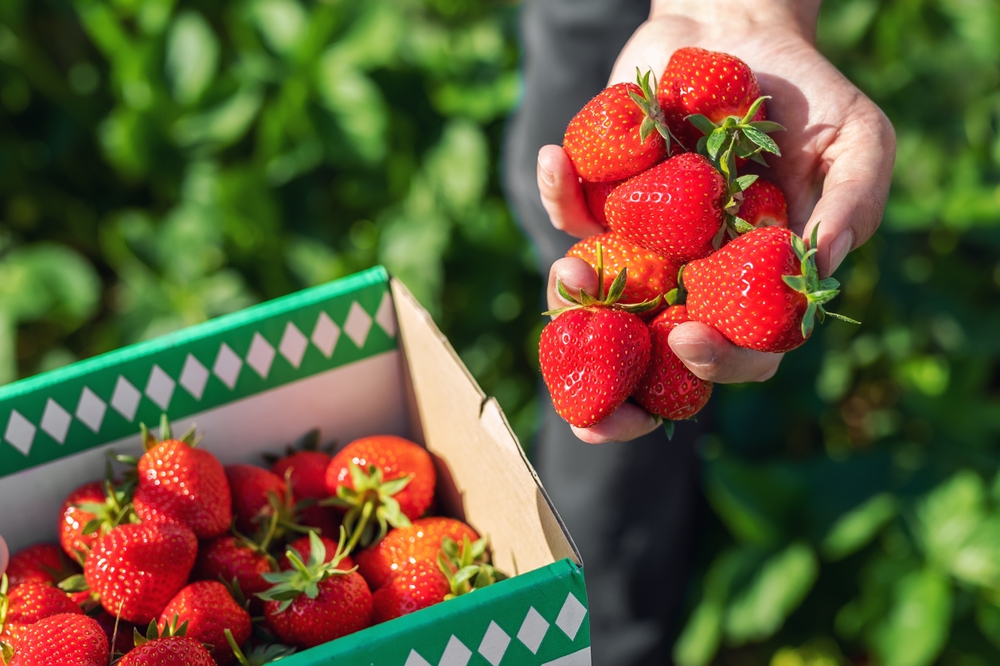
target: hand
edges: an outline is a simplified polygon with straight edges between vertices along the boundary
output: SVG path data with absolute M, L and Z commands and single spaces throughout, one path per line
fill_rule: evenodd
M 9 554 L 8 549 L 6 543 L 0 535 L 0 574 L 3 574 L 5 572 L 9 559 Z
M 719 0 L 662 0 L 654 3 L 651 16 L 633 35 L 616 62 L 609 84 L 634 80 L 636 68 L 661 74 L 674 50 L 685 45 L 730 53 L 744 60 L 757 74 L 763 94 L 773 96 L 767 103 L 767 117 L 788 128 L 772 135 L 782 151 L 782 157 L 767 156 L 770 168 L 762 171 L 785 192 L 791 229 L 805 237 L 820 220 L 817 262 L 822 277 L 832 274 L 850 251 L 867 241 L 879 226 L 886 201 L 895 155 L 895 134 L 886 116 L 814 48 L 817 0 L 764 0 L 754 3 L 724 3 Z M 678 326 L 670 335 L 670 346 L 692 372 L 703 379 L 721 383 L 764 381 L 775 373 L 782 357 L 738 348 L 709 326 L 693 322 Z M 588 213 L 574 169 L 560 146 L 543 146 L 538 157 L 538 181 L 543 203 L 554 226 L 579 238 L 605 231 Z M 606 421 L 586 431 L 576 430 L 577 437 L 592 443 L 629 440 L 653 430 L 659 423 L 635 405 L 627 404 Z M 549 308 L 567 305 L 554 289 L 557 276 L 571 290 L 596 288 L 596 277 L 584 261 L 570 258 L 558 260 L 549 271 Z

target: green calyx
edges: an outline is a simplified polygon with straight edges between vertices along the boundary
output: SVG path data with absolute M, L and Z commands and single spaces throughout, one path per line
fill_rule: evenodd
M 303 594 L 313 600 L 319 595 L 319 584 L 332 576 L 345 575 L 356 571 L 356 567 L 349 570 L 341 570 L 337 568 L 347 553 L 345 546 L 346 532 L 342 526 L 337 549 L 332 560 L 326 563 L 327 549 L 315 531 L 309 533 L 310 543 L 310 552 L 307 559 L 303 560 L 302 556 L 296 549 L 289 547 L 285 554 L 292 566 L 290 570 L 260 574 L 264 580 L 275 585 L 264 592 L 258 593 L 258 597 L 266 601 L 280 601 L 278 612 L 284 612 L 296 598 Z
M 860 322 L 842 315 L 825 310 L 824 305 L 839 294 L 840 282 L 833 278 L 819 279 L 815 259 L 817 251 L 818 231 L 818 224 L 814 226 L 808 243 L 795 234 L 791 234 L 793 249 L 801 264 L 800 275 L 786 275 L 782 278 L 786 285 L 805 296 L 808 304 L 801 323 L 801 335 L 807 339 L 811 334 L 817 319 L 822 323 L 828 315 L 849 323 L 860 324 Z
M 636 71 L 636 82 L 641 90 L 641 94 L 630 91 L 629 96 L 642 111 L 645 116 L 640 125 L 640 142 L 645 143 L 646 139 L 655 131 L 661 135 L 666 143 L 667 153 L 670 153 L 671 143 L 677 141 L 668 128 L 654 90 L 656 85 L 655 77 L 650 85 L 651 70 L 647 70 L 643 75 L 637 66 Z
M 766 166 L 761 153 L 766 152 L 780 156 L 780 150 L 776 143 L 768 136 L 769 132 L 780 131 L 786 129 L 779 124 L 771 121 L 756 121 L 752 120 L 768 96 L 760 96 L 751 106 L 744 117 L 730 116 L 717 124 L 701 114 L 688 115 L 686 119 L 704 134 L 697 144 L 697 151 L 710 159 L 721 173 L 730 181 L 735 178 L 735 162 L 737 157 L 755 161 Z
M 147 627 L 145 634 L 140 633 L 138 628 L 133 628 L 133 638 L 135 647 L 139 647 L 151 641 L 163 638 L 186 635 L 188 624 L 187 620 L 179 624 L 179 617 L 175 614 L 173 618 L 170 622 L 165 623 L 162 631 L 159 630 L 156 620 L 152 620 Z
M 168 418 L 166 414 L 162 414 L 160 424 L 160 433 L 161 439 L 157 439 L 151 432 L 144 423 L 140 423 L 140 428 L 144 450 L 148 451 L 154 448 L 164 441 L 172 440 L 176 439 L 192 447 L 196 446 L 200 442 L 201 436 L 196 434 L 196 426 L 192 425 L 184 434 L 177 438 L 174 438 L 171 426 Z
M 557 289 L 559 294 L 573 305 L 542 312 L 544 316 L 557 316 L 567 311 L 595 306 L 615 309 L 634 314 L 638 314 L 657 308 L 662 300 L 662 296 L 658 295 L 653 299 L 636 304 L 626 304 L 618 303 L 624 291 L 627 281 L 627 267 L 623 268 L 621 272 L 616 276 L 605 295 L 604 285 L 603 248 L 602 243 L 596 242 L 597 258 L 598 296 L 595 298 L 580 288 L 578 296 L 571 294 L 561 281 L 557 279 Z
M 488 540 L 484 537 L 472 543 L 466 534 L 461 545 L 449 537 L 443 539 L 437 562 L 439 569 L 449 582 L 450 592 L 445 598 L 450 599 L 482 588 L 507 578 L 507 575 L 497 570 L 489 563 Z
M 402 512 L 399 502 L 394 496 L 406 487 L 413 478 L 413 474 L 389 480 L 383 480 L 383 470 L 375 465 L 369 465 L 367 471 L 351 461 L 348 467 L 353 487 L 342 485 L 338 487 L 336 496 L 320 502 L 322 506 L 334 506 L 347 511 L 342 521 L 343 525 L 351 535 L 345 553 L 351 553 L 357 544 L 366 547 L 382 539 L 387 533 L 390 527 L 405 527 L 411 524 L 409 518 Z
M 248 643 L 246 654 L 237 643 L 230 629 L 226 628 L 224 632 L 227 641 L 238 663 L 242 666 L 262 666 L 292 655 L 296 652 L 296 648 L 276 643 L 271 643 L 254 646 Z

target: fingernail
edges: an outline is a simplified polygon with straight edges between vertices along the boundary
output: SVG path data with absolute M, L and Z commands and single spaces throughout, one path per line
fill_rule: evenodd
M 681 360 L 694 365 L 706 365 L 711 364 L 714 360 L 714 352 L 709 346 L 701 343 L 681 342 L 671 345 L 672 350 Z
M 853 245 L 854 237 L 853 231 L 849 229 L 840 233 L 832 243 L 829 255 L 829 274 L 832 275 L 844 260 L 851 249 Z
M 539 157 L 538 164 L 538 170 L 540 175 L 542 179 L 547 185 L 552 186 L 554 185 L 554 173 L 548 169 L 541 159 Z

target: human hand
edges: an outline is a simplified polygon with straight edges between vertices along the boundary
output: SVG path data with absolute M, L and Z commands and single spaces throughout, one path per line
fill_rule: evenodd
M 895 153 L 895 134 L 886 116 L 818 52 L 813 44 L 818 0 L 766 0 L 756 3 L 724 4 L 719 0 L 662 0 L 654 3 L 650 19 L 637 30 L 617 59 L 609 84 L 634 80 L 636 68 L 661 73 L 674 50 L 685 45 L 730 53 L 744 60 L 757 75 L 763 94 L 771 96 L 766 116 L 787 128 L 771 136 L 781 148 L 781 158 L 768 157 L 771 167 L 762 171 L 785 192 L 791 229 L 805 237 L 820 220 L 817 262 L 822 277 L 832 274 L 850 251 L 867 241 L 879 225 L 887 197 Z M 692 321 L 678 326 L 669 337 L 670 347 L 694 374 L 705 380 L 727 383 L 767 380 L 775 373 L 783 355 L 756 352 L 736 347 L 713 328 Z M 589 214 L 573 166 L 560 146 L 543 146 L 538 157 L 538 181 L 543 203 L 555 227 L 582 238 L 605 231 Z M 585 441 L 596 443 L 631 439 L 654 429 L 659 421 L 628 402 L 606 421 L 576 435 Z M 567 305 L 554 289 L 557 277 L 572 291 L 597 289 L 594 271 L 578 258 L 557 260 L 549 272 L 549 308 Z
M 7 546 L 2 536 L 0 536 L 0 574 L 3 574 L 5 572 L 9 559 L 9 554 Z

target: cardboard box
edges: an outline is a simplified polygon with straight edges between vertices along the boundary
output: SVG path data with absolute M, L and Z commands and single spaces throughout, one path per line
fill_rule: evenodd
M 388 433 L 409 437 L 425 445 L 439 464 L 438 502 L 443 513 L 465 519 L 492 541 L 496 566 L 517 576 L 473 593 L 294 655 L 281 664 L 300 666 L 325 664 L 407 666 L 484 664 L 573 666 L 591 663 L 587 600 L 580 558 L 496 402 L 482 392 L 428 314 L 397 280 L 377 268 L 177 332 L 0 388 L 0 531 L 14 551 L 38 541 L 55 541 L 59 505 L 69 491 L 86 481 L 102 477 L 107 451 L 140 454 L 138 423 L 156 424 L 164 411 L 180 432 L 195 422 L 204 437 L 202 445 L 225 463 L 261 463 L 261 452 L 276 451 L 313 427 L 342 445 L 362 435 Z

